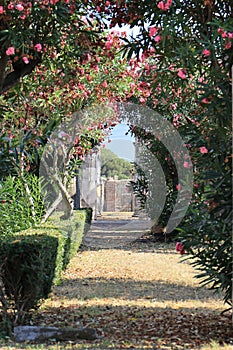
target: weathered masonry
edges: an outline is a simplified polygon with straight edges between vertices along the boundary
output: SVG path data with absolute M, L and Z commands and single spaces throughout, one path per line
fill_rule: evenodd
M 100 153 L 96 152 L 88 157 L 80 170 L 79 176 L 78 177 L 73 185 L 73 189 L 72 193 L 74 198 L 74 204 L 76 208 L 88 207 L 92 207 L 94 219 L 101 215 L 102 212 L 133 212 L 135 209 L 135 198 L 129 186 L 129 180 L 120 180 L 116 177 L 107 179 L 101 178 L 101 168 Z

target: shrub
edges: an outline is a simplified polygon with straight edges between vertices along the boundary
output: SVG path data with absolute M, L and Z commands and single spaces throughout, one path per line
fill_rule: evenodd
M 41 185 L 40 181 L 36 176 L 27 174 L 27 175 L 24 179 L 17 177 L 13 177 L 9 176 L 0 182 L 0 235 L 3 236 L 11 234 L 28 228 L 34 225 L 39 223 L 43 214 L 44 207 L 43 202 L 40 195 L 41 191 Z M 33 207 L 32 207 L 29 196 L 30 195 L 33 201 Z
M 84 211 L 85 213 L 85 220 L 84 231 L 84 235 L 89 229 L 91 224 L 93 212 L 93 209 L 90 207 L 86 207 L 88 208 L 81 208 L 77 210 L 80 212 Z
M 84 233 L 88 230 L 91 221 L 92 215 L 92 208 L 84 208 L 80 210 L 73 210 L 73 216 L 69 219 L 62 220 L 62 212 L 57 212 L 52 215 L 44 225 L 46 227 L 52 227 L 57 229 L 62 235 L 65 241 L 63 263 L 63 269 L 65 269 L 70 260 L 77 252 L 82 242 L 82 238 Z M 57 283 L 60 282 L 58 278 Z
M 227 155 L 223 153 L 221 157 L 215 157 L 215 163 L 219 163 L 217 167 L 212 158 L 212 163 L 218 171 L 213 171 L 209 165 L 209 170 L 205 172 L 205 187 L 203 191 L 198 187 L 195 193 L 193 202 L 189 209 L 188 214 L 180 226 L 178 240 L 182 241 L 185 250 L 190 253 L 190 257 L 193 261 L 192 263 L 199 272 L 196 277 L 201 279 L 201 284 L 205 285 L 209 285 L 211 289 L 222 292 L 225 303 L 232 305 L 232 190 L 231 165 L 226 161 Z
M 61 220 L 61 213 L 55 213 L 43 227 L 25 230 L 16 235 L 2 236 L 0 240 L 0 301 L 2 305 L 2 319 L 6 330 L 9 335 L 12 325 L 22 323 L 29 314 L 29 310 L 34 310 L 38 307 L 41 300 L 47 298 L 51 290 L 53 283 L 58 284 L 60 281 L 61 272 L 65 269 L 70 260 L 76 253 L 82 241 L 82 237 L 85 229 L 85 221 L 90 220 L 92 209 L 74 211 L 73 219 L 69 220 Z
M 63 254 L 59 246 L 58 232 L 54 230 L 39 229 L 41 230 L 27 230 L 16 236 L 6 237 L 0 240 L 0 256 L 1 302 L 5 315 L 11 322 L 16 323 L 22 322 L 29 311 L 37 308 L 41 299 L 47 298 L 50 292 L 55 275 L 57 263 L 59 262 L 59 255 Z

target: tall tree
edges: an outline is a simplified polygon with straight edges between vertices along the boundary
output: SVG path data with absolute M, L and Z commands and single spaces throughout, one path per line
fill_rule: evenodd
M 189 214 L 182 224 L 180 237 L 185 248 L 195 259 L 194 265 L 201 271 L 200 276 L 215 289 L 224 291 L 225 301 L 230 303 L 232 295 L 231 230 L 232 204 L 230 199 L 232 191 L 230 175 L 231 143 L 231 105 L 232 101 L 231 72 L 233 61 L 233 6 L 232 1 L 199 0 L 191 1 L 168 0 L 148 1 L 132 1 L 122 1 L 119 7 L 116 2 L 106 2 L 99 4 L 99 11 L 107 13 L 111 26 L 120 25 L 127 23 L 132 27 L 139 26 L 139 33 L 133 38 L 125 38 L 125 53 L 129 58 L 135 55 L 134 62 L 142 72 L 141 80 L 141 87 L 147 87 L 147 91 L 140 99 L 140 103 L 145 104 L 160 112 L 163 117 L 172 121 L 188 146 L 192 157 L 195 178 L 193 200 Z M 148 134 L 133 127 L 133 132 L 157 152 L 156 140 L 149 140 Z M 182 191 L 182 184 L 176 183 L 177 191 Z M 192 167 L 184 158 L 184 167 Z

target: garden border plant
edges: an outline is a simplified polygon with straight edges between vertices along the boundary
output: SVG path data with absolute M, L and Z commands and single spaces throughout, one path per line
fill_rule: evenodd
M 12 329 L 15 325 L 20 324 L 28 320 L 31 311 L 37 309 L 43 299 L 47 298 L 51 290 L 53 284 L 59 284 L 61 273 L 66 267 L 71 259 L 76 253 L 82 241 L 82 237 L 85 231 L 85 225 L 90 224 L 91 211 L 88 207 L 89 210 L 75 211 L 73 216 L 72 225 L 70 221 L 64 220 L 61 227 L 61 213 L 57 213 L 45 224 L 39 228 L 31 228 L 13 235 L 0 238 L 0 286 L 1 318 L 0 323 L 3 330 L 3 335 L 12 335 Z

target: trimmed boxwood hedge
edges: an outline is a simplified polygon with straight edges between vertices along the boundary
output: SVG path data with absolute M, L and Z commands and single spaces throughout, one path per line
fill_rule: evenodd
M 84 208 L 80 210 L 74 210 L 72 218 L 65 220 L 61 219 L 62 215 L 62 212 L 57 212 L 51 216 L 48 220 L 44 225 L 44 227 L 56 228 L 63 236 L 65 239 L 65 243 L 63 263 L 63 269 L 65 269 L 70 260 L 77 252 L 82 242 L 83 236 L 89 228 L 91 222 L 92 214 L 92 208 Z
M 84 234 L 89 230 L 92 219 L 93 213 L 93 209 L 89 207 L 85 208 L 81 208 L 77 210 L 77 212 L 81 212 L 84 211 L 85 213 L 85 219 Z M 74 213 L 76 212 L 75 210 Z
M 2 307 L 4 317 L 11 317 L 11 323 L 13 314 L 18 323 L 21 323 L 29 311 L 38 307 L 40 300 L 47 298 L 51 290 L 53 283 L 59 283 L 61 273 L 66 267 L 70 260 L 76 253 L 81 243 L 87 220 L 92 217 L 86 214 L 85 210 L 80 211 L 76 209 L 71 220 L 61 220 L 61 213 L 55 213 L 42 227 L 35 229 L 28 229 L 9 237 L 0 238 L 0 300 Z M 7 312 L 10 310 L 3 310 L 7 308 L 14 312 Z M 4 321 L 9 322 L 9 319 Z
M 62 256 L 61 247 L 59 243 L 58 235 L 56 230 L 53 231 L 42 229 L 37 231 L 37 233 L 29 234 L 30 230 L 26 233 L 12 237 L 0 241 L 0 254 L 1 280 L 4 286 L 4 291 L 9 303 L 15 308 L 27 312 L 32 308 L 36 308 L 40 299 L 47 298 L 52 286 L 57 264 L 57 256 Z

